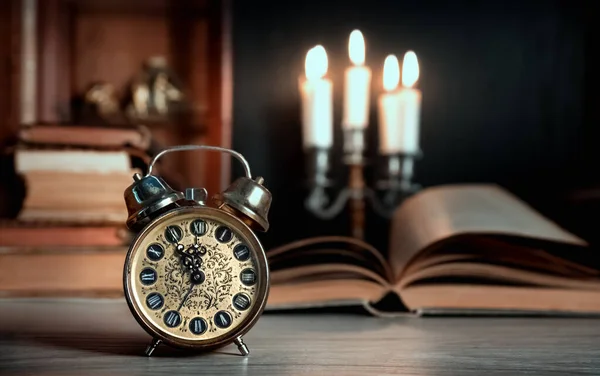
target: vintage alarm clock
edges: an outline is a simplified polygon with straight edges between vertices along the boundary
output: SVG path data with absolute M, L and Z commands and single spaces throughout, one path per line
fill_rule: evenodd
M 175 347 L 202 350 L 211 350 L 232 343 L 236 344 L 242 355 L 248 355 L 249 351 L 242 338 L 258 320 L 266 304 L 269 288 L 269 272 L 265 253 L 254 231 L 267 231 L 269 226 L 267 217 L 272 195 L 263 185 L 263 178 L 252 179 L 248 163 L 242 155 L 232 150 L 213 146 L 185 145 L 162 150 L 151 162 L 146 176 L 134 175 L 134 183 L 125 190 L 124 197 L 128 212 L 127 227 L 137 233 L 129 248 L 124 267 L 124 291 L 130 310 L 138 322 L 154 339 L 145 351 L 149 357 L 160 343 Z M 205 150 L 229 153 L 243 163 L 246 176 L 238 178 L 226 190 L 209 201 L 205 188 L 188 188 L 183 192 L 173 190 L 161 177 L 152 174 L 154 163 L 166 153 L 187 150 Z

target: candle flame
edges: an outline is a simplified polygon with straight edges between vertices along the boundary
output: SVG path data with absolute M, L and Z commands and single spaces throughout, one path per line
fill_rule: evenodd
M 305 73 L 308 80 L 320 79 L 320 78 L 324 77 L 327 72 L 328 66 L 328 61 L 326 52 L 323 46 L 317 45 L 308 51 L 305 61 Z
M 383 75 L 383 86 L 386 91 L 392 91 L 396 89 L 400 80 L 399 64 L 396 56 L 392 54 L 387 56 L 384 62 Z
M 365 43 L 363 35 L 360 30 L 353 30 L 350 35 L 349 40 L 348 49 L 349 47 L 349 56 L 352 63 L 359 66 L 365 64 Z
M 403 86 L 407 87 L 411 87 L 415 84 L 419 77 L 419 66 L 416 54 L 412 51 L 408 51 L 404 56 L 403 62 L 402 73 L 402 82 Z

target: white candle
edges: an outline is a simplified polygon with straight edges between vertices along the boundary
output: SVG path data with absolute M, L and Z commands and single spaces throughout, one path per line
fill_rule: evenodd
M 400 74 L 398 60 L 395 55 L 388 55 L 384 61 L 383 76 L 383 83 L 384 93 L 379 96 L 379 149 L 381 154 L 385 155 L 397 153 L 400 149 L 401 132 L 400 125 L 400 117 L 397 87 L 400 80 Z
M 399 91 L 398 95 L 400 118 L 401 137 L 399 144 L 399 152 L 407 154 L 415 154 L 419 152 L 420 115 L 422 94 L 420 90 L 413 88 L 419 77 L 419 67 L 416 54 L 412 51 L 408 51 L 404 56 L 402 70 L 402 87 Z
M 305 65 L 305 77 L 300 77 L 299 82 L 302 110 L 303 138 L 303 144 L 304 148 L 330 148 L 333 143 L 333 86 L 331 80 L 324 78 L 327 72 L 328 66 L 327 54 L 323 46 L 319 45 L 309 50 L 306 56 Z
M 345 70 L 344 110 L 343 112 L 342 125 L 344 129 L 365 129 L 368 123 L 371 75 L 371 70 L 365 66 L 365 42 L 362 34 L 359 30 L 355 30 L 350 34 L 348 46 L 349 52 L 349 57 L 353 65 Z

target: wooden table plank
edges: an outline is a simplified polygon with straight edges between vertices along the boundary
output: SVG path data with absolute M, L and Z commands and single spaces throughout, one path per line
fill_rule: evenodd
M 0 300 L 0 375 L 162 375 L 166 374 L 231 375 L 408 375 L 508 375 L 523 374 L 600 375 L 600 319 L 542 318 L 406 318 L 384 319 L 348 314 L 266 314 L 245 338 L 252 354 L 247 358 L 241 357 L 233 346 L 208 354 L 192 354 L 160 347 L 151 359 L 142 355 L 149 338 L 137 325 L 123 301 L 103 300 Z

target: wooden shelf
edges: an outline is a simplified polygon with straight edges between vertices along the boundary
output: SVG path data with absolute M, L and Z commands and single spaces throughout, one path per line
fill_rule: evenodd
M 0 6 L 0 75 L 11 77 L 9 93 L 0 93 L 0 118 L 0 136 L 4 142 L 15 134 L 20 124 L 67 124 L 80 122 L 74 104 L 94 82 L 102 81 L 113 84 L 120 98 L 126 98 L 130 82 L 150 56 L 162 56 L 184 84 L 186 96 L 193 107 L 186 119 L 166 124 L 147 124 L 156 140 L 166 146 L 181 144 L 208 144 L 229 147 L 231 130 L 230 117 L 231 101 L 229 12 L 229 2 L 217 0 L 36 0 L 5 0 Z M 186 185 L 206 187 L 212 194 L 222 190 L 229 181 L 229 159 L 217 154 L 176 153 L 165 158 L 165 166 L 185 177 Z M 29 65 L 35 67 L 35 75 L 23 74 Z M 27 19 L 34 19 L 29 25 Z
M 186 13 L 191 14 L 195 17 L 202 14 L 208 15 L 210 7 L 215 4 L 209 0 L 117 0 L 65 0 L 81 11 L 94 12 L 110 13 L 110 12 L 122 14 L 126 13 L 139 15 L 144 13 L 149 14 L 163 14 L 171 11 L 176 8 L 185 9 Z

